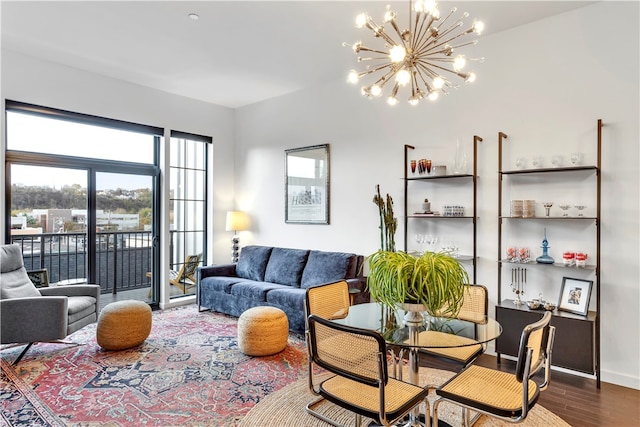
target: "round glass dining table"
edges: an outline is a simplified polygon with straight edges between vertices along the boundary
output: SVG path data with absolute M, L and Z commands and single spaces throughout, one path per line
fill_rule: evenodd
M 380 332 L 388 344 L 409 349 L 409 380 L 412 384 L 419 385 L 419 349 L 453 348 L 483 344 L 487 343 L 499 337 L 502 332 L 502 327 L 496 320 L 487 316 L 480 316 L 473 322 L 454 318 L 429 316 L 426 312 L 414 311 L 407 311 L 399 308 L 394 311 L 379 303 L 365 303 L 349 307 L 348 315 L 341 319 L 333 319 L 338 323 L 360 328 L 370 329 Z M 421 426 L 418 415 L 416 410 L 410 414 L 409 422 L 405 426 Z

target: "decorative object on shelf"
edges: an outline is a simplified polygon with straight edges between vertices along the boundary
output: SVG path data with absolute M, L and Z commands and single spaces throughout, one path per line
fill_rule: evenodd
M 531 218 L 535 217 L 535 200 L 523 200 L 523 204 L 522 217 L 525 218 Z
M 552 264 L 554 263 L 554 259 L 550 256 L 548 254 L 548 243 L 546 235 L 546 227 L 544 230 L 544 237 L 542 242 L 542 246 L 543 251 L 542 255 L 535 259 L 537 263 L 546 264 Z
M 453 170 L 453 174 L 465 174 L 467 171 L 467 158 L 460 145 L 460 141 L 461 140 L 457 139 L 456 144 L 456 150 L 454 159 Z
M 234 232 L 232 239 L 232 262 L 235 263 L 238 261 L 239 253 L 239 237 L 238 232 L 248 230 L 249 226 L 249 219 L 248 215 L 244 212 L 238 211 L 228 211 L 226 217 L 226 225 L 225 230 Z
M 511 288 L 516 295 L 516 299 L 514 300 L 514 304 L 518 306 L 522 305 L 523 303 L 520 297 L 525 294 L 526 274 L 526 269 L 524 268 L 517 267 L 512 269 Z
M 578 217 L 582 217 L 584 216 L 582 212 L 586 207 L 586 205 L 579 204 L 575 204 L 574 207 L 575 208 L 578 210 Z
M 395 251 L 395 234 L 397 227 L 397 218 L 394 217 L 393 206 L 393 200 L 389 194 L 386 195 L 386 199 L 383 199 L 380 193 L 380 186 L 376 184 L 376 195 L 374 195 L 373 202 L 378 206 L 380 219 L 380 226 L 379 224 L 380 232 L 381 250 L 390 251 Z
M 416 167 L 417 163 L 416 160 L 411 160 L 410 163 L 411 171 L 413 175 L 416 171 Z
M 343 46 L 350 46 L 357 55 L 363 52 L 370 52 L 370 57 L 358 57 L 358 62 L 368 64 L 364 71 L 349 70 L 348 83 L 356 84 L 365 76 L 380 76 L 371 84 L 362 86 L 361 91 L 363 95 L 370 99 L 381 96 L 387 83 L 392 82 L 393 87 L 387 99 L 388 105 L 396 105 L 399 101 L 397 96 L 400 87 L 409 86 L 411 91 L 408 100 L 409 104 L 416 105 L 426 96 L 431 102 L 438 98 L 439 93 L 448 94 L 449 90 L 459 88 L 449 80 L 450 76 L 457 77 L 468 83 L 474 82 L 476 75 L 472 72 L 462 72 L 468 60 L 478 60 L 482 62 L 485 58 L 466 58 L 462 55 L 453 56 L 458 48 L 476 44 L 477 40 L 466 40 L 465 36 L 474 33 L 478 35 L 482 33 L 485 25 L 480 21 L 474 20 L 471 26 L 465 28 L 462 20 L 470 16 L 466 11 L 459 19 L 452 18 L 458 8 L 452 8 L 450 13 L 442 18 L 434 0 L 409 1 L 409 10 L 408 29 L 401 30 L 396 21 L 397 13 L 388 6 L 382 24 L 377 24 L 366 12 L 356 16 L 356 28 L 366 27 L 373 32 L 374 39 L 384 46 L 369 48 L 360 41 L 353 44 L 343 43 Z M 387 23 L 391 28 L 385 29 Z M 460 44 L 452 45 L 459 40 Z
M 560 155 L 554 155 L 551 162 L 554 167 L 561 167 L 563 162 L 563 157 Z
M 588 312 L 590 297 L 593 284 L 593 281 L 566 277 L 563 277 L 558 306 L 559 310 L 565 311 L 585 316 Z
M 446 171 L 446 165 L 435 165 L 434 167 L 433 165 L 434 175 L 437 176 L 445 176 L 447 172 Z
M 510 209 L 510 216 L 516 218 L 521 218 L 523 215 L 523 209 L 524 205 L 523 200 L 511 200 Z
M 542 297 L 542 293 L 540 293 L 538 299 L 534 299 L 530 301 L 527 301 L 527 306 L 532 310 L 541 310 L 552 311 L 556 309 L 556 305 L 549 302 L 546 302 Z
M 553 205 L 553 202 L 544 202 L 543 205 L 545 209 L 545 213 L 548 218 L 550 215 L 550 209 Z
M 318 145 L 285 150 L 285 223 L 308 224 L 329 224 L 330 209 L 329 184 L 330 168 L 329 153 L 329 144 Z
M 574 265 L 576 260 L 576 253 L 572 251 L 566 251 L 564 252 L 563 253 L 563 262 L 564 266 L 570 267 Z
M 532 160 L 532 166 L 535 168 L 542 168 L 544 163 L 544 160 L 542 156 L 538 155 L 539 156 L 534 156 Z
M 557 206 L 563 211 L 563 213 L 562 217 L 567 217 L 569 216 L 568 211 L 571 207 L 571 205 L 567 203 L 563 203 Z
M 443 216 L 452 217 L 463 217 L 464 215 L 464 210 L 465 212 L 464 206 L 458 205 L 450 205 L 446 204 L 448 205 L 443 205 Z
M 520 157 L 516 159 L 515 165 L 517 169 L 524 169 L 526 166 L 527 159 L 522 157 Z
M 378 251 L 369 257 L 369 273 L 367 277 L 367 286 L 371 294 L 372 299 L 392 308 L 400 307 L 405 303 L 423 304 L 428 313 L 455 317 L 460 309 L 469 279 L 466 269 L 456 259 L 442 252 L 426 252 L 418 258 L 403 252 Z
M 417 244 L 418 242 L 418 252 L 417 250 L 418 255 L 422 255 L 424 252 L 422 249 L 423 246 L 425 242 L 425 235 L 420 233 L 416 233 L 415 237 L 416 241 Z
M 571 152 L 570 159 L 571 163 L 575 166 L 579 166 L 581 164 L 582 160 L 582 153 L 578 152 L 573 152 L 572 154 Z
M 586 261 L 588 257 L 587 253 L 583 252 L 577 252 L 575 256 L 576 256 L 576 267 L 581 268 L 585 268 L 586 266 Z
M 426 213 L 431 213 L 431 204 L 428 199 L 429 198 L 425 198 L 424 201 L 421 206 L 423 212 Z
M 425 163 L 425 167 L 427 174 L 431 174 L 432 165 L 432 161 L 428 159 L 427 159 Z

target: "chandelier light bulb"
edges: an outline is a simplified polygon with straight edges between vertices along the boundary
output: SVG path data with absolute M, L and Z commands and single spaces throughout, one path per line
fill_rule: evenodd
M 395 63 L 403 62 L 406 56 L 406 51 L 404 47 L 396 45 L 397 46 L 392 47 L 389 52 L 389 56 L 392 62 Z
M 484 30 L 484 23 L 481 21 L 474 21 L 473 26 L 473 30 L 477 35 L 481 35 L 481 34 Z
M 468 59 L 464 49 L 472 49 L 478 41 L 470 39 L 484 31 L 484 24 L 478 20 L 464 22 L 469 16 L 468 12 L 461 13 L 454 7 L 440 18 L 437 0 L 410 0 L 408 25 L 399 25 L 397 13 L 388 5 L 377 24 L 367 13 L 358 14 L 355 22 L 357 28 L 364 28 L 369 35 L 369 40 L 364 43 L 359 41 L 350 46 L 356 55 L 358 63 L 365 65 L 364 69 L 350 71 L 347 79 L 349 83 L 355 84 L 361 81 L 365 84 L 360 91 L 370 99 L 382 96 L 385 90 L 388 105 L 397 105 L 400 98 L 407 99 L 410 105 L 418 105 L 421 99 L 435 100 L 442 94 L 446 94 L 466 83 L 475 82 L 476 74 L 462 72 L 469 60 L 482 61 L 479 57 Z M 386 83 L 393 79 L 393 89 L 389 92 L 390 85 Z M 410 84 L 410 89 L 407 95 L 407 88 Z
M 357 84 L 359 80 L 359 76 L 357 72 L 354 70 L 350 70 L 349 74 L 347 79 L 348 83 L 353 84 Z
M 462 55 L 458 55 L 454 60 L 453 66 L 455 71 L 459 71 L 463 69 L 465 67 L 466 63 L 466 59 Z
M 399 70 L 397 74 L 396 75 L 396 79 L 395 79 L 398 84 L 402 86 L 406 86 L 409 82 L 411 78 L 411 73 L 405 69 L 404 68 L 400 70 Z

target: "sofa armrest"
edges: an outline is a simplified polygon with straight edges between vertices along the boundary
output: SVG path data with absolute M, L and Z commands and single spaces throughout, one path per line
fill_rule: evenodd
M 237 277 L 236 270 L 236 263 L 231 263 L 229 264 L 216 265 L 208 266 L 202 266 L 197 269 L 197 279 L 199 280 L 203 279 L 207 277 L 216 276 Z
M 370 302 L 370 295 L 366 285 L 367 280 L 365 276 L 361 276 L 351 279 L 346 279 L 349 289 L 357 289 L 361 292 L 355 296 L 355 304 L 366 303 Z
M 17 298 L 0 300 L 0 336 L 2 344 L 15 343 L 44 342 L 61 339 L 67 337 L 68 315 L 68 298 L 63 296 L 55 296 L 53 297 L 37 297 Z

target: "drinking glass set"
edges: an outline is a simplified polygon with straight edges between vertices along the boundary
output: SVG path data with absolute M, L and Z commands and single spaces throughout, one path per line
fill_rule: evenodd
M 438 240 L 437 236 L 430 234 L 424 234 L 418 233 L 415 235 L 416 241 L 419 245 L 419 253 L 422 254 L 424 253 L 423 246 L 426 245 L 426 251 L 431 252 L 435 251 Z
M 582 152 L 574 152 L 570 154 L 569 159 L 572 166 L 578 166 L 582 164 L 583 156 Z M 537 169 L 544 167 L 544 156 L 537 155 L 532 157 L 531 162 L 532 168 Z M 564 157 L 561 155 L 555 155 L 551 157 L 551 163 L 553 167 L 562 167 L 563 165 Z M 527 164 L 527 158 L 524 157 L 520 157 L 516 159 L 515 165 L 517 169 L 525 169 Z

